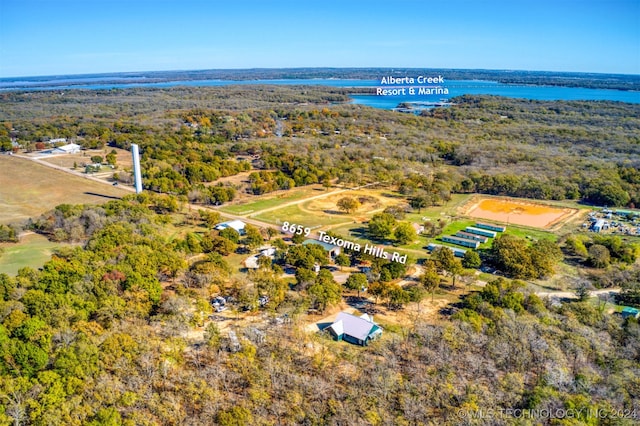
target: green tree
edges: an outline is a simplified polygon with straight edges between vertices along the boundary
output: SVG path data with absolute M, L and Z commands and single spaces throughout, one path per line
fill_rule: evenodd
M 228 227 L 219 231 L 220 238 L 221 237 L 226 238 L 226 239 L 231 241 L 234 243 L 238 244 L 240 241 L 240 234 L 234 229 L 230 227 Z
M 268 295 L 270 306 L 277 307 L 284 301 L 288 287 L 287 282 L 278 276 L 274 271 L 267 269 L 261 269 L 251 272 L 249 278 L 255 283 L 256 289 L 260 295 Z
M 263 237 L 258 228 L 251 225 L 246 225 L 245 230 L 245 234 L 243 239 L 243 243 L 251 249 L 254 249 L 262 245 L 264 241 Z
M 349 256 L 344 253 L 340 253 L 340 254 L 336 256 L 334 260 L 336 264 L 340 266 L 341 268 L 345 267 L 350 266 L 351 262 L 351 260 Z
M 209 322 L 206 327 L 205 331 L 204 336 L 205 341 L 208 346 L 216 349 L 220 348 L 221 340 L 221 334 L 218 325 L 214 322 Z
M 312 299 L 313 303 L 320 311 L 324 311 L 329 306 L 337 304 L 341 301 L 341 293 L 342 289 L 340 285 L 335 281 L 331 272 L 325 269 L 321 269 L 314 283 L 307 290 Z
M 296 269 L 295 277 L 296 279 L 296 284 L 297 290 L 304 290 L 316 280 L 316 274 L 312 270 L 300 267 Z
M 528 241 L 524 239 L 509 234 L 505 234 L 494 239 L 490 252 L 496 266 L 508 274 L 517 278 L 534 278 L 537 274 L 532 264 Z
M 371 236 L 376 239 L 388 239 L 392 238 L 393 234 L 393 230 L 397 223 L 396 219 L 390 214 L 386 213 L 375 213 L 371 219 L 368 224 L 368 231 Z
M 307 238 L 302 234 L 296 234 L 291 237 L 291 241 L 295 244 L 300 244 L 304 242 Z
M 410 302 L 411 296 L 410 294 L 397 284 L 391 284 L 386 291 L 386 295 L 388 299 L 388 304 L 390 308 L 398 309 Z
M 455 289 L 455 283 L 457 275 L 461 273 L 463 269 L 460 259 L 456 258 L 453 253 L 449 248 L 442 246 L 444 247 L 437 247 L 432 253 L 431 257 L 441 269 L 452 275 L 452 285 Z
M 588 260 L 591 265 L 596 268 L 605 268 L 609 266 L 611 256 L 608 248 L 603 245 L 598 244 L 594 244 L 589 247 L 588 252 Z
M 532 266 L 536 273 L 536 278 L 542 278 L 553 274 L 556 264 L 563 259 L 563 255 L 558 245 L 553 241 L 545 239 L 535 241 L 529 248 L 529 250 Z
M 572 254 L 583 258 L 587 258 L 588 254 L 587 248 L 584 243 L 584 239 L 577 235 L 572 235 L 566 238 L 565 245 L 568 251 Z
M 91 156 L 91 159 L 92 163 L 101 164 L 103 161 L 103 157 L 98 155 L 93 155 L 95 156 Z
M 431 201 L 430 197 L 423 195 L 419 195 L 421 196 L 416 196 L 411 198 L 410 201 L 410 205 L 413 209 L 417 209 L 420 214 L 422 209 L 429 206 Z
M 395 238 L 399 245 L 404 245 L 412 242 L 417 239 L 417 234 L 411 223 L 407 222 L 402 222 L 397 225 L 394 231 Z
M 360 298 L 360 291 L 368 286 L 368 281 L 366 275 L 362 273 L 354 273 L 350 274 L 345 283 L 345 287 L 349 289 L 357 291 L 357 297 Z
M 200 253 L 202 252 L 202 248 L 200 243 L 200 239 L 198 237 L 195 233 L 189 232 L 191 233 L 188 233 L 185 239 L 186 246 L 189 252 L 192 253 Z
M 474 250 L 467 250 L 464 255 L 462 260 L 462 264 L 465 268 L 474 269 L 480 267 L 482 263 L 479 254 Z
M 385 297 L 388 288 L 388 284 L 379 281 L 375 281 L 375 282 L 370 283 L 368 289 L 369 294 L 373 295 L 375 298 L 375 303 L 377 304 L 378 303 L 378 299 L 381 298 Z
M 115 166 L 117 161 L 117 155 L 114 153 L 112 152 L 106 155 L 106 160 L 109 165 Z
M 269 242 L 275 236 L 279 234 L 279 231 L 272 227 L 268 227 L 266 230 Z

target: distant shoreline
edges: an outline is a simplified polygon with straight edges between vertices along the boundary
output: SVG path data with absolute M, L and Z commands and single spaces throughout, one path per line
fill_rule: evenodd
M 292 85 L 297 80 L 350 80 L 361 81 L 365 80 L 379 81 L 382 75 L 402 77 L 423 74 L 442 74 L 449 80 L 465 80 L 494 81 L 498 83 L 538 86 L 572 87 L 579 88 L 601 89 L 640 92 L 640 75 L 552 72 L 538 71 L 478 70 L 408 68 L 285 68 L 281 69 L 258 69 L 174 71 L 132 72 L 95 74 L 0 78 L 0 91 L 45 90 L 55 90 L 60 87 L 69 90 L 76 86 L 97 85 L 137 85 L 141 87 L 181 81 L 187 82 L 204 81 L 220 81 L 222 86 L 230 81 L 241 82 L 272 80 L 290 80 Z

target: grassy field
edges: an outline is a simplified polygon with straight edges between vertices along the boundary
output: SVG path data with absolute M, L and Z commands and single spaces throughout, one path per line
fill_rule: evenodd
M 274 194 L 269 194 L 257 198 L 253 198 L 251 202 L 239 204 L 235 204 L 221 207 L 220 211 L 238 215 L 248 214 L 270 208 L 276 207 L 281 204 L 299 200 L 309 197 L 322 194 L 326 190 L 319 186 L 309 186 L 281 192 Z
M 0 223 L 17 223 L 32 217 L 37 216 L 63 203 L 75 204 L 96 203 L 104 203 L 115 197 L 120 197 L 129 193 L 122 189 L 52 169 L 25 159 L 2 155 L 0 159 Z
M 61 243 L 56 243 L 48 241 L 45 237 L 37 234 L 31 234 L 22 238 L 20 242 L 14 244 L 4 243 L 0 245 L 4 250 L 0 256 L 0 273 L 5 273 L 9 275 L 15 275 L 20 268 L 27 267 L 37 268 L 42 266 L 45 262 L 49 260 L 54 249 L 66 245 Z
M 311 215 L 308 211 L 303 210 L 299 205 L 292 205 L 263 213 L 254 217 L 259 220 L 274 224 L 279 225 L 286 221 L 290 223 L 300 224 L 304 226 L 313 228 L 323 226 L 336 224 L 353 221 L 353 219 L 349 216 L 337 214 L 336 215 L 319 212 Z
M 81 164 L 90 164 L 93 162 L 89 159 L 93 156 L 100 156 L 105 160 L 107 154 L 114 150 L 117 152 L 116 167 L 121 170 L 132 168 L 132 156 L 130 151 L 118 148 L 107 147 L 103 149 L 84 150 L 76 154 L 69 154 L 46 156 L 39 156 L 37 153 L 31 154 L 49 163 L 63 167 L 72 168 L 74 163 L 81 168 Z

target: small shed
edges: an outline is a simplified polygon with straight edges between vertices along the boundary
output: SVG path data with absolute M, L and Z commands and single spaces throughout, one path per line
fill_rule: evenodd
M 599 219 L 591 226 L 591 230 L 598 233 L 609 228 L 609 225 L 607 221 L 603 219 Z

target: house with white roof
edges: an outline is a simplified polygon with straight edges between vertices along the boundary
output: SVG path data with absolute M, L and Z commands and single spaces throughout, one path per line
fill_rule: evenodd
M 57 147 L 48 149 L 40 152 L 42 154 L 71 154 L 80 152 L 81 146 L 72 142 L 71 144 L 67 144 L 62 146 Z
M 337 340 L 343 340 L 355 344 L 366 346 L 369 342 L 378 338 L 382 335 L 383 329 L 373 322 L 373 317 L 365 314 L 359 317 L 345 312 L 340 312 L 336 319 L 327 329 L 333 336 Z
M 216 230 L 220 231 L 227 228 L 231 228 L 237 231 L 240 235 L 244 235 L 245 231 L 245 226 L 247 225 L 243 222 L 239 220 L 231 220 L 233 221 L 229 221 L 217 224 L 214 228 Z

